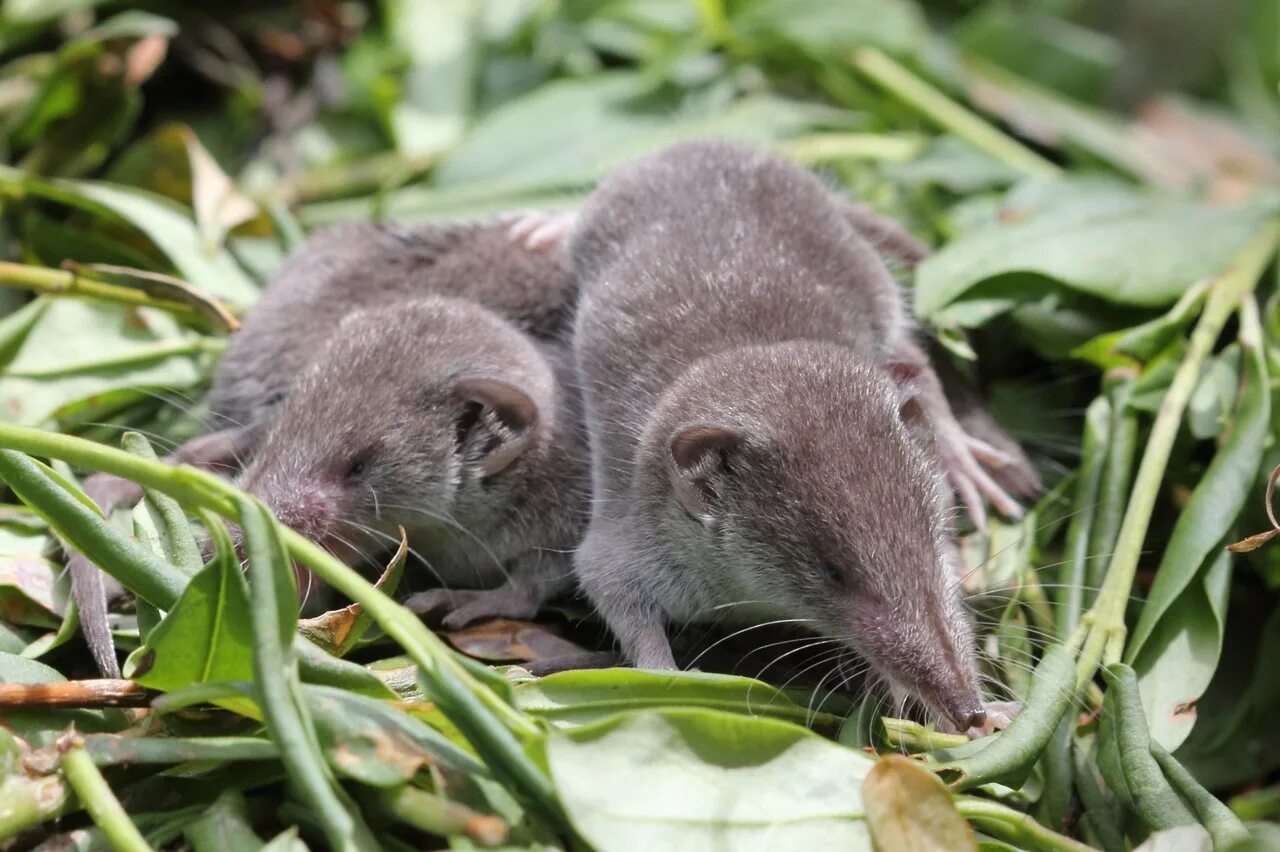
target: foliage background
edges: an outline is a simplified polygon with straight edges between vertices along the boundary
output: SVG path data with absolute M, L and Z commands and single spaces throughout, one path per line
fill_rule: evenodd
M 1014 696 L 1026 698 L 1044 648 L 1064 645 L 1083 660 L 1074 725 L 1047 710 L 1004 739 L 1034 745 L 959 799 L 891 760 L 877 785 L 860 753 L 803 733 L 796 721 L 849 745 L 925 752 L 948 743 L 912 726 L 875 723 L 878 705 L 714 675 L 659 678 L 617 672 L 502 685 L 366 599 L 384 636 L 341 650 L 377 667 L 402 701 L 361 667 L 322 664 L 291 645 L 292 607 L 262 592 L 273 548 L 249 569 L 253 603 L 226 553 L 204 568 L 181 555 L 198 508 L 242 518 L 246 508 L 218 488 L 128 467 L 180 499 L 176 510 L 159 495 L 91 547 L 125 548 L 116 576 L 137 592 L 158 571 L 186 592 L 117 622 L 122 647 L 146 646 L 160 662 L 136 680 L 168 695 L 156 710 L 50 710 L 26 691 L 0 694 L 27 707 L 7 714 L 0 830 L 24 847 L 54 838 L 84 848 L 119 839 L 129 820 L 93 782 L 95 761 L 149 843 L 208 845 L 215 827 L 256 848 L 253 836 L 344 846 L 479 842 L 504 837 L 528 849 L 577 837 L 606 848 L 744 847 L 773 836 L 782 849 L 889 842 L 893 831 L 939 831 L 949 849 L 974 843 L 958 812 L 985 837 L 1028 848 L 1071 848 L 1036 825 L 1113 849 L 1194 817 L 1225 847 L 1231 823 L 1176 782 L 1164 750 L 1249 821 L 1280 814 L 1280 735 L 1272 721 L 1280 707 L 1280 544 L 1227 557 L 1222 545 L 1269 528 L 1262 493 L 1278 462 L 1280 315 L 1274 267 L 1280 176 L 1280 14 L 1274 2 L 836 0 L 503 0 L 185 4 L 9 0 L 0 5 L 0 232 L 10 261 L 0 265 L 0 419 L 117 446 L 125 429 L 143 432 L 161 450 L 195 433 L 225 326 L 209 297 L 243 313 L 286 251 L 310 228 L 352 217 L 428 220 L 574 205 L 610 167 L 677 138 L 715 134 L 778 147 L 939 247 L 909 281 L 915 306 L 957 367 L 979 382 L 996 415 L 1032 450 L 1052 489 L 1025 521 L 964 540 L 990 677 Z M 93 527 L 64 500 L 75 488 L 8 455 L 0 472 L 16 493 L 0 520 L 0 679 L 17 684 L 91 676 L 51 533 Z M 5 430 L 0 443 L 88 470 L 128 462 Z M 550 635 L 533 625 L 517 642 L 483 636 L 482 659 L 516 659 Z M 1155 742 L 1151 748 L 1105 731 L 1113 716 Z M 887 802 L 911 803 L 904 828 L 881 819 Z M 71 722 L 91 734 L 83 750 L 57 738 Z M 187 287 L 90 264 L 177 275 Z M 272 699 L 260 672 L 271 658 L 283 692 Z M 303 547 L 266 520 L 265 539 Z M 706 799 L 711 777 L 737 805 Z M 591 723 L 570 735 L 545 726 Z

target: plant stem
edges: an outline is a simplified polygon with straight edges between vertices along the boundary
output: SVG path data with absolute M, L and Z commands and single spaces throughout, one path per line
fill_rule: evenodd
M 464 835 L 482 846 L 501 846 L 509 836 L 507 824 L 498 817 L 479 813 L 461 804 L 453 802 L 412 786 L 404 787 L 380 790 L 377 795 L 378 802 L 385 811 L 396 819 L 423 831 L 444 837 Z
M 1146 445 L 1110 563 L 1095 604 L 1081 620 L 1089 629 L 1077 666 L 1077 687 L 1082 687 L 1091 680 L 1099 664 L 1108 665 L 1121 659 L 1126 630 L 1124 618 L 1125 609 L 1133 584 L 1142 547 L 1183 415 L 1204 365 L 1224 326 L 1243 298 L 1250 293 L 1280 244 L 1280 222 L 1272 222 L 1248 243 L 1212 287 L 1208 301 L 1188 343 L 1187 351 L 1160 405 Z
M 61 760 L 61 768 L 64 776 L 75 792 L 80 802 L 117 852 L 150 852 L 151 848 L 138 829 L 130 819 L 76 734 L 72 733 L 66 736 L 60 744 L 64 748 Z
M 926 137 L 912 134 L 891 134 L 822 132 L 809 134 L 780 142 L 775 148 L 782 154 L 804 164 L 808 165 L 832 161 L 860 159 L 893 162 L 903 162 L 913 159 L 923 152 L 927 145 Z
M 883 717 L 881 720 L 888 745 L 894 748 L 903 748 L 912 753 L 923 752 L 956 747 L 969 742 L 969 738 L 963 734 L 949 734 L 929 729 L 918 723 L 908 720 Z
M 194 307 L 179 302 L 154 298 L 139 289 L 99 281 L 64 270 L 0 261 L 0 287 L 27 290 L 54 296 L 76 296 L 131 306 L 156 308 L 186 317 L 199 319 L 203 316 Z
M 1090 847 L 1071 838 L 1057 833 L 1043 826 L 1028 815 L 989 800 L 962 796 L 956 798 L 956 806 L 960 813 L 978 829 L 1003 841 L 1023 846 L 1035 852 L 1092 852 Z
M 852 62 L 861 72 L 939 125 L 1005 165 L 1031 176 L 1052 178 L 1061 175 L 1060 168 L 965 108 L 876 48 L 864 48 L 854 54 Z

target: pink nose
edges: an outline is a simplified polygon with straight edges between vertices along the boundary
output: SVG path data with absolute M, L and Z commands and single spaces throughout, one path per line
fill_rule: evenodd
M 313 492 L 291 494 L 288 498 L 278 499 L 271 504 L 274 514 L 280 521 L 308 538 L 318 542 L 327 537 L 330 533 L 335 510 L 332 502 L 321 495 Z

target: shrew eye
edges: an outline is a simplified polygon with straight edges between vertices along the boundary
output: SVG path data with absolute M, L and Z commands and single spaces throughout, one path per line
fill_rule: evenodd
M 351 463 L 347 471 L 346 475 L 348 479 L 355 478 L 360 476 L 365 473 L 368 467 L 368 463 L 364 458 L 360 458 Z
M 837 566 L 832 563 L 824 562 L 821 565 L 821 572 L 824 579 L 829 583 L 837 587 L 841 588 L 846 585 L 846 577 L 843 571 Z

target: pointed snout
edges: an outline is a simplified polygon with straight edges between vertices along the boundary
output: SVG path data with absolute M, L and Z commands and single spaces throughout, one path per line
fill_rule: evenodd
M 963 705 L 949 709 L 949 714 L 953 723 L 959 732 L 964 732 L 974 728 L 981 728 L 985 725 L 987 714 L 985 709 L 980 705 L 975 706 Z

